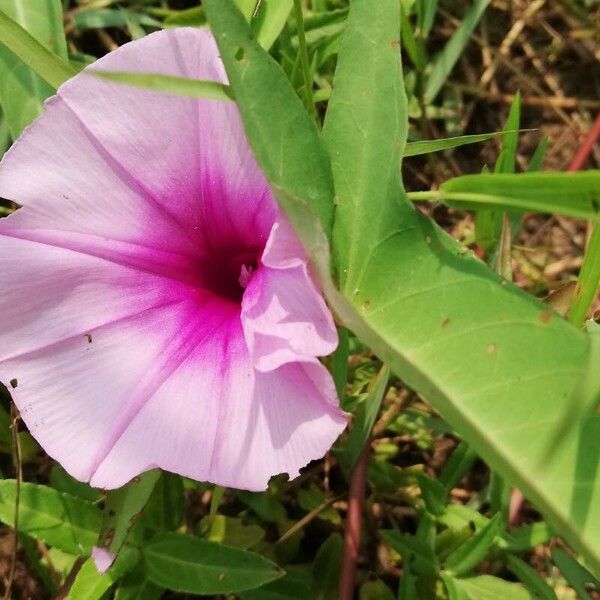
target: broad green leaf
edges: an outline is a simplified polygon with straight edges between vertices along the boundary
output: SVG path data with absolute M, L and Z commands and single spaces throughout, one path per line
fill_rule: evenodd
M 128 534 L 144 509 L 161 474 L 160 470 L 156 469 L 141 474 L 122 487 L 108 492 L 105 502 L 103 520 L 97 545 L 116 555 L 123 545 Z
M 254 588 L 281 577 L 284 573 L 279 567 L 258 554 L 189 536 L 167 533 L 158 536 L 145 545 L 143 552 L 146 575 L 156 584 L 172 590 L 185 593 L 210 595 L 235 593 Z
M 281 523 L 287 519 L 287 514 L 285 508 L 279 499 L 272 494 L 270 490 L 260 493 L 238 490 L 235 495 L 246 504 L 262 519 L 268 522 Z
M 113 71 L 92 70 L 94 71 L 87 71 L 85 75 L 101 78 L 113 82 L 175 95 L 226 101 L 233 100 L 229 86 L 218 82 L 194 79 L 158 74 L 136 73 Z
M 139 552 L 132 548 L 125 548 L 121 553 L 113 565 L 103 574 L 99 574 L 92 558 L 87 559 L 77 574 L 69 593 L 69 598 L 73 600 L 99 600 L 104 597 L 105 592 L 111 588 L 121 577 L 134 568 L 139 559 Z
M 431 103 L 436 97 L 447 80 L 457 62 L 469 41 L 472 33 L 488 5 L 491 0 L 475 0 L 475 1 L 446 45 L 434 61 L 432 70 L 427 79 L 424 95 L 425 103 Z
M 355 412 L 355 416 L 350 434 L 338 457 L 344 468 L 349 471 L 353 468 L 370 436 L 374 424 L 386 392 L 390 374 L 388 366 L 383 366 L 375 378 L 370 382 L 366 397 L 360 404 Z
M 381 530 L 380 533 L 384 540 L 402 557 L 411 565 L 411 570 L 418 574 L 428 577 L 435 577 L 438 575 L 439 567 L 437 559 L 433 549 L 430 545 L 418 539 L 413 535 L 403 534 L 395 530 Z
M 241 14 L 236 10 L 233 0 L 205 0 L 204 5 L 243 118 L 245 129 L 257 157 L 276 195 L 287 204 L 289 218 L 296 229 L 307 229 L 306 220 L 317 215 L 323 231 L 327 233 L 331 230 L 333 211 L 333 186 L 326 149 L 317 135 L 316 127 L 304 109 L 302 103 L 290 86 L 278 64 L 268 56 L 252 35 Z M 322 240 L 315 238 L 307 245 L 322 244 Z M 306 235 L 302 242 L 307 244 Z
M 517 557 L 510 554 L 506 556 L 506 561 L 509 568 L 534 596 L 542 600 L 558 600 L 554 591 L 535 569 Z
M 261 46 L 267 50 L 270 49 L 284 27 L 293 6 L 293 0 L 262 0 L 254 17 L 251 22 L 252 28 L 257 40 Z
M 50 484 L 57 490 L 80 498 L 89 502 L 94 503 L 100 500 L 101 495 L 98 489 L 93 488 L 89 485 L 76 480 L 72 477 L 56 462 L 50 472 Z
M 240 593 L 240 600 L 316 600 L 311 589 L 312 578 L 309 570 L 303 567 L 298 568 L 291 567 L 283 577 L 253 590 Z
M 395 596 L 387 585 L 381 580 L 377 579 L 377 580 L 368 581 L 361 585 L 359 593 L 359 600 L 395 600 Z
M 245 525 L 241 519 L 222 515 L 215 515 L 211 522 L 209 516 L 204 517 L 200 523 L 201 530 L 206 525 L 206 531 L 203 535 L 204 539 L 229 546 L 246 550 L 255 546 L 264 539 L 265 535 L 264 529 L 258 525 L 254 524 Z
M 339 582 L 339 574 L 341 566 L 343 547 L 343 539 L 339 533 L 333 533 L 329 537 L 321 546 L 316 554 L 312 569 L 313 577 L 313 589 L 315 600 L 325 599 L 331 597 Z
M 600 358 L 600 346 L 534 299 L 498 277 L 406 202 L 396 179 L 406 124 L 398 57 L 386 53 L 399 34 L 384 35 L 397 20 L 398 4 L 393 0 L 382 0 L 375 14 L 366 0 L 353 0 L 346 33 L 354 43 L 343 45 L 333 90 L 342 126 L 328 122 L 328 140 L 336 181 L 337 259 L 347 298 L 336 290 L 330 278 L 326 223 L 330 222 L 331 175 L 317 132 L 280 69 L 251 38 L 248 28 L 230 0 L 206 0 L 205 7 L 219 44 L 250 143 L 275 192 L 277 198 L 303 242 L 328 299 L 340 321 L 366 343 L 409 386 L 423 394 L 467 443 L 494 469 L 519 489 L 542 511 L 548 522 L 600 570 L 600 487 L 592 457 L 600 456 L 600 416 L 591 414 L 580 420 L 582 407 L 594 404 L 600 385 L 600 373 L 590 367 Z M 374 70 L 381 74 L 374 89 L 363 73 Z M 487 176 L 500 178 L 533 177 L 537 174 Z M 378 93 L 381 89 L 398 91 L 399 97 Z M 386 70 L 377 66 L 390 60 L 396 65 Z M 357 171 L 367 178 L 367 184 L 355 177 Z M 386 56 L 373 58 L 374 47 Z M 346 262 L 352 254 L 352 269 Z M 568 416 L 572 425 L 563 427 Z
M 19 526 L 20 530 L 50 545 L 72 554 L 81 555 L 89 554 L 100 530 L 101 512 L 93 505 L 68 494 L 62 493 L 52 488 L 32 483 L 22 483 L 20 491 L 19 512 Z M 0 480 L 0 520 L 10 526 L 14 525 L 14 515 L 16 495 L 16 480 Z
M 428 197 L 466 209 L 480 209 L 488 207 L 496 207 L 508 210 L 523 212 L 557 213 L 578 218 L 595 219 L 600 211 L 600 171 L 584 171 L 576 173 L 559 173 L 537 172 L 514 174 L 482 174 L 461 176 L 444 182 L 437 193 L 433 193 Z M 411 193 L 409 197 L 419 200 L 419 193 Z
M 390 217 L 400 189 L 399 165 L 406 139 L 406 99 L 402 81 L 399 47 L 399 2 L 392 0 L 381 0 L 376 11 L 372 11 L 372 4 L 365 0 L 354 0 L 351 5 L 334 80 L 334 89 L 327 111 L 323 134 L 331 154 L 334 171 L 337 202 L 333 239 L 333 248 L 338 270 L 340 289 L 350 297 L 356 292 L 358 280 L 379 240 L 393 234 L 396 224 Z M 377 198 L 378 210 L 373 210 L 373 198 Z M 363 202 L 369 196 L 371 201 Z
M 7 15 L 4 11 L 0 9 L 0 45 L 3 44 L 19 58 L 26 65 L 32 69 L 54 89 L 55 89 L 75 74 L 75 70 L 70 67 L 68 63 L 61 59 L 42 44 L 32 35 Z M 19 65 L 17 71 L 17 76 L 25 77 L 24 72 Z M 37 1 L 34 14 L 39 8 Z M 61 51 L 57 45 L 57 51 Z
M 256 9 L 258 0 L 234 0 L 235 3 L 240 11 L 243 15 L 245 19 L 249 22 L 253 16 Z
M 155 485 L 147 505 L 144 510 L 144 522 L 151 528 L 161 531 L 175 530 L 180 526 L 183 520 L 184 512 L 184 503 L 185 501 L 183 483 L 181 477 L 164 471 Z
M 147 579 L 142 569 L 137 567 L 126 575 L 121 581 L 115 595 L 115 600 L 158 600 L 163 596 L 164 589 Z
M 495 514 L 489 521 L 486 526 L 477 532 L 468 540 L 447 557 L 444 566 L 445 570 L 455 576 L 462 576 L 466 575 L 475 568 L 478 564 L 484 560 L 494 544 L 494 540 L 500 531 L 501 514 Z
M 493 133 L 477 134 L 460 136 L 442 139 L 417 141 L 407 143 L 403 154 L 406 157 L 427 154 L 435 152 L 447 150 L 471 144 L 483 142 L 492 139 L 505 135 L 510 132 L 491 132 Z
M 0 97 L 12 137 L 16 139 L 24 128 L 41 114 L 44 100 L 54 92 L 53 88 L 35 73 L 9 49 L 0 45 Z M 61 58 L 66 60 L 67 52 L 62 20 L 62 6 L 60 0 L 0 0 L 0 10 L 13 19 L 42 44 Z M 0 14 L 0 25 L 3 18 Z
M 462 579 L 455 578 L 448 576 L 443 577 L 447 589 L 453 593 L 451 597 L 461 600 L 536 600 L 536 597 L 531 594 L 519 584 L 510 583 L 498 578 L 488 575 L 484 575 Z

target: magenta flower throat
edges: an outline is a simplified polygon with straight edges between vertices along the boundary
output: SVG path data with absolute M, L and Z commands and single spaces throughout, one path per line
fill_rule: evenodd
M 264 489 L 271 475 L 284 472 L 293 477 L 311 460 L 323 456 L 347 424 L 339 407 L 332 379 L 316 357 L 330 354 L 338 344 L 333 319 L 312 279 L 302 247 L 278 207 L 248 145 L 235 104 L 212 100 L 197 100 L 113 84 L 82 74 L 67 82 L 47 104 L 44 114 L 16 142 L 0 165 L 0 195 L 23 206 L 0 223 L 1 294 L 0 299 L 0 379 L 8 387 L 25 423 L 44 449 L 78 479 L 103 488 L 116 488 L 145 470 L 157 467 L 202 481 L 255 490 Z M 88 69 L 165 73 L 183 77 L 227 81 L 214 41 L 207 30 L 183 29 L 159 32 L 122 47 Z

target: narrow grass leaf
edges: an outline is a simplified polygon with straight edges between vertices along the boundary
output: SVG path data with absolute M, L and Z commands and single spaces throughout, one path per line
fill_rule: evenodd
M 478 208 L 493 207 L 520 212 L 558 213 L 578 218 L 595 219 L 600 212 L 600 171 L 585 171 L 577 173 L 545 173 L 493 174 L 465 175 L 448 180 L 441 185 L 437 199 L 455 206 L 473 210 Z M 416 199 L 417 195 L 409 195 Z
M 600 582 L 584 567 L 574 558 L 561 548 L 555 547 L 551 553 L 552 559 L 569 585 L 572 587 L 580 600 L 592 600 L 587 590 L 589 586 L 593 586 L 597 589 L 600 588 Z
M 426 103 L 431 103 L 436 97 L 446 82 L 460 56 L 462 55 L 471 35 L 489 4 L 490 0 L 476 0 L 473 4 L 444 48 L 436 58 L 426 83 L 424 95 Z
M 444 565 L 445 570 L 451 573 L 455 576 L 465 576 L 475 568 L 478 564 L 484 560 L 494 544 L 495 538 L 500 532 L 501 514 L 495 514 L 489 521 L 486 526 L 477 532 L 469 539 L 448 556 Z
M 555 592 L 541 576 L 536 570 L 519 558 L 510 554 L 506 556 L 506 561 L 509 568 L 534 596 L 542 600 L 558 600 Z
M 12 138 L 16 139 L 24 128 L 41 114 L 44 100 L 54 93 L 54 88 L 30 68 L 28 57 L 18 56 L 8 48 L 0 44 L 0 98 Z M 64 60 L 67 58 L 67 53 L 63 22 L 62 6 L 60 0 L 0 0 L 0 11 L 4 11 L 0 16 L 0 43 L 7 31 L 2 31 L 6 17 L 13 19 L 50 52 Z
M 507 131 L 496 132 L 481 134 L 466 135 L 442 139 L 417 141 L 407 143 L 404 152 L 404 157 L 420 155 L 447 150 L 467 145 L 486 141 L 512 133 Z
M 569 320 L 577 327 L 582 327 L 586 318 L 588 312 L 596 296 L 600 282 L 600 219 L 597 218 L 593 225 L 593 230 L 586 249 L 569 311 Z
M 22 27 L 8 16 L 4 11 L 0 10 L 0 42 L 16 55 L 26 66 L 32 69 L 54 89 L 58 88 L 64 82 L 75 74 L 75 70 L 65 61 L 48 49 Z
M 186 78 L 158 74 L 136 73 L 113 71 L 94 70 L 86 72 L 87 75 L 126 85 L 153 90 L 159 92 L 183 96 L 228 101 L 233 100 L 231 89 L 226 85 L 219 82 Z

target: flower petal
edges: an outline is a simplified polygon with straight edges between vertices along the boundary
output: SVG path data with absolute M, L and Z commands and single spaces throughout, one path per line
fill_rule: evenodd
M 109 246 L 108 240 L 130 243 L 177 253 L 192 253 L 196 246 L 181 226 L 145 197 L 143 191 L 105 152 L 101 151 L 80 121 L 59 97 L 55 97 L 46 103 L 45 112 L 13 145 L 0 164 L 0 196 L 13 200 L 24 206 L 8 219 L 0 221 L 3 230 L 19 231 L 31 238 L 46 240 L 51 237 L 58 246 L 69 247 L 73 233 L 85 235 L 89 253 L 97 252 L 99 247 Z
M 0 221 L 0 275 L 2 283 L 0 298 L 0 361 L 22 355 L 75 336 L 83 344 L 86 335 L 101 325 L 120 321 L 147 309 L 165 305 L 194 296 L 193 289 L 167 276 L 160 277 L 136 268 L 121 266 L 110 261 L 81 253 L 6 235 L 4 225 L 12 220 L 12 216 Z M 160 267 L 168 272 L 168 263 Z M 144 255 L 138 261 L 149 260 Z
M 254 158 L 247 142 L 237 107 L 233 102 L 188 98 L 125 86 L 84 75 L 73 78 L 60 88 L 58 94 L 84 125 L 99 147 L 128 174 L 131 180 L 189 231 L 213 247 L 235 239 L 247 246 L 258 245 L 263 246 L 275 216 L 276 206 L 265 179 Z M 160 31 L 123 46 L 94 63 L 89 69 L 147 72 L 226 82 L 226 77 L 213 36 L 206 29 L 182 28 Z
M 271 371 L 286 363 L 305 360 L 312 361 L 315 357 L 329 354 L 335 350 L 338 340 L 335 325 L 330 312 L 312 280 L 302 247 L 290 227 L 279 221 L 274 227 L 263 257 L 263 264 L 252 278 L 243 296 L 242 309 L 242 321 L 245 338 L 256 369 L 263 371 Z
M 335 389 L 331 376 L 323 365 L 315 359 L 313 362 L 289 363 L 275 370 L 265 373 L 255 371 L 254 389 L 249 397 L 244 394 L 236 393 L 229 398 L 221 415 L 220 432 L 213 460 L 211 481 L 217 481 L 223 485 L 253 490 L 265 490 L 270 476 L 279 473 L 288 473 L 291 480 L 299 475 L 299 470 L 313 460 L 321 458 L 329 449 L 347 425 L 347 417 L 339 408 Z
M 293 478 L 310 460 L 322 457 L 346 425 L 346 418 L 337 406 L 334 386 L 326 369 L 320 363 L 287 365 L 269 374 L 255 373 L 248 357 L 239 322 L 234 318 L 203 341 L 144 405 L 92 475 L 91 484 L 102 487 L 118 487 L 142 471 L 157 467 L 197 479 L 242 489 L 263 490 L 272 475 L 287 471 Z
M 100 575 L 104 574 L 110 567 L 113 563 L 115 561 L 116 555 L 108 550 L 97 546 L 92 547 L 92 559 L 95 565 L 97 570 Z
M 203 339 L 232 317 L 231 305 L 210 301 L 202 305 L 189 300 L 147 310 L 127 319 L 91 330 L 87 336 L 76 336 L 35 352 L 13 358 L 0 363 L 0 379 L 7 384 L 27 426 L 49 455 L 59 461 L 68 472 L 79 480 L 88 481 L 136 416 L 188 358 Z M 181 409 L 176 398 L 163 398 L 162 415 L 156 420 L 162 434 L 151 441 L 158 446 L 166 436 L 171 449 L 182 443 L 165 424 L 173 413 Z M 135 475 L 144 468 L 132 472 L 127 470 L 140 461 L 152 460 L 152 452 L 134 453 L 121 457 L 123 470 Z M 201 398 L 188 396 L 182 419 L 199 407 Z M 199 433 L 205 434 L 217 424 L 205 413 L 206 428 Z M 118 487 L 128 479 L 107 482 L 107 487 Z M 210 438 L 202 436 L 196 443 L 210 443 Z M 198 386 L 206 385 L 206 381 L 198 380 Z

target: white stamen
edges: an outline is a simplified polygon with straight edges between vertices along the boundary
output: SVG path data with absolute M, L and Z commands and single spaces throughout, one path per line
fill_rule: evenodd
M 241 287 L 246 288 L 252 278 L 253 274 L 253 270 L 252 266 L 248 266 L 244 264 L 241 267 L 240 275 L 238 279 L 239 283 Z

